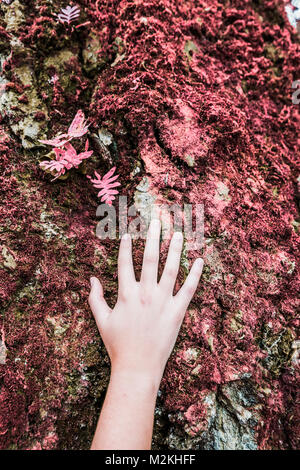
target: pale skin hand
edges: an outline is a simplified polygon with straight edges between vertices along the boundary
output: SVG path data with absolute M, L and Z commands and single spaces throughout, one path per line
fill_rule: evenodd
M 89 303 L 95 318 L 100 333 L 111 360 L 111 375 L 109 385 L 96 430 L 91 449 L 124 450 L 150 449 L 152 436 L 154 411 L 157 393 L 166 363 L 172 351 L 187 308 L 196 290 L 203 269 L 203 260 L 199 258 L 194 263 L 184 284 L 175 296 L 173 292 L 179 268 L 183 241 L 182 233 L 175 233 L 171 241 L 165 267 L 161 279 L 157 283 L 159 256 L 160 222 L 153 219 L 148 232 L 140 282 L 136 281 L 133 267 L 131 239 L 127 233 L 121 240 L 118 263 L 118 278 L 119 282 L 117 303 L 111 310 L 104 299 L 102 286 L 97 278 L 92 277 Z

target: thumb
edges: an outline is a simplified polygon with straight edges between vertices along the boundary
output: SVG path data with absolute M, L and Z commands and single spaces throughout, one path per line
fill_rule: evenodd
M 103 289 L 101 284 L 99 280 L 95 277 L 90 277 L 91 288 L 88 300 L 90 306 L 98 326 L 99 326 L 111 311 L 104 298 L 103 293 Z

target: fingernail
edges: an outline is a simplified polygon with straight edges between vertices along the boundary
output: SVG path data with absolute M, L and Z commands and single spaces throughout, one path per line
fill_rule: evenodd
M 90 282 L 92 288 L 93 286 L 95 281 L 95 277 L 91 276 L 93 277 L 90 277 Z
M 123 233 L 122 239 L 125 240 L 129 240 L 130 238 L 130 234 L 129 233 L 125 233 L 124 235 Z
M 202 258 L 198 258 L 198 260 L 197 258 L 195 262 L 197 267 L 197 268 L 202 269 L 203 265 L 203 260 Z

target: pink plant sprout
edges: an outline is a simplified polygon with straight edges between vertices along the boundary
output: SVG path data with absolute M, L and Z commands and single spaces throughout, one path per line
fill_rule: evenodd
M 66 134 L 61 134 L 50 140 L 40 140 L 38 141 L 44 144 L 49 145 L 50 145 L 54 147 L 61 147 L 71 140 L 71 139 L 64 138 L 69 136 Z
M 60 134 L 54 138 L 49 140 L 39 140 L 39 142 L 56 147 L 61 147 L 74 138 L 82 137 L 84 135 L 88 132 L 88 126 L 85 119 L 85 116 L 82 110 L 78 110 L 68 130 L 68 134 Z
M 61 23 L 67 23 L 69 26 L 73 21 L 77 20 L 80 14 L 80 8 L 77 6 L 73 6 L 68 5 L 66 8 L 62 8 L 60 12 L 57 16 L 57 17 Z
M 101 197 L 101 202 L 104 202 L 109 205 L 112 205 L 112 201 L 115 200 L 115 196 L 120 191 L 113 189 L 121 184 L 116 181 L 119 175 L 112 176 L 117 168 L 113 167 L 109 172 L 104 175 L 103 178 L 95 171 L 96 178 L 92 179 L 89 175 L 88 177 L 91 181 L 94 187 L 100 190 L 97 197 Z
M 71 145 L 70 141 L 74 138 L 79 138 L 85 135 L 88 131 L 88 125 L 82 110 L 78 110 L 68 129 L 67 133 L 58 135 L 52 139 L 48 140 L 40 140 L 41 143 L 52 146 L 55 154 L 55 160 L 43 161 L 40 163 L 40 167 L 51 172 L 55 172 L 55 178 L 51 181 L 53 181 L 65 174 L 66 170 L 70 170 L 72 168 L 77 168 L 81 164 L 83 160 L 89 158 L 93 153 L 93 151 L 88 151 L 89 143 L 87 138 L 84 152 L 78 153 L 75 148 Z M 98 197 L 101 197 L 101 201 L 111 206 L 115 196 L 119 192 L 115 188 L 121 184 L 116 181 L 119 175 L 113 175 L 117 167 L 113 167 L 103 178 L 95 171 L 95 180 L 90 176 L 88 176 L 94 186 L 99 190 Z
M 85 151 L 78 154 L 75 148 L 68 142 L 65 144 L 65 148 L 53 148 L 56 156 L 56 160 L 46 161 L 42 161 L 40 164 L 41 168 L 46 170 L 55 171 L 56 175 L 53 181 L 62 175 L 68 170 L 72 168 L 77 168 L 81 164 L 83 160 L 89 158 L 92 154 L 94 150 L 88 151 L 89 142 L 86 139 Z
M 68 134 L 67 135 L 72 138 L 75 138 L 80 137 L 84 135 L 88 132 L 88 127 L 89 127 L 86 123 L 85 116 L 82 110 L 79 110 L 73 120 L 68 130 Z

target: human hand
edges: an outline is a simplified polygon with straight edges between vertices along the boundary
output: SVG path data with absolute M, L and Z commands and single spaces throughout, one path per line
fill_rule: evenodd
M 200 258 L 195 261 L 185 282 L 177 294 L 173 295 L 174 287 L 179 268 L 183 241 L 183 236 L 179 231 L 174 234 L 170 244 L 167 260 L 161 279 L 157 283 L 158 271 L 160 233 L 161 227 L 158 219 L 151 222 L 147 236 L 140 282 L 136 281 L 133 267 L 131 237 L 127 234 L 122 237 L 119 253 L 118 264 L 118 298 L 115 306 L 112 310 L 105 301 L 101 284 L 97 278 L 91 277 L 91 289 L 89 297 L 89 302 L 100 333 L 111 360 L 112 372 L 127 372 L 152 379 L 158 387 L 167 361 L 172 351 L 187 308 L 196 290 L 203 269 L 203 260 Z

